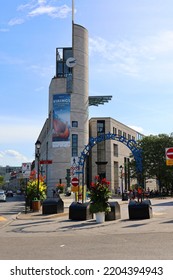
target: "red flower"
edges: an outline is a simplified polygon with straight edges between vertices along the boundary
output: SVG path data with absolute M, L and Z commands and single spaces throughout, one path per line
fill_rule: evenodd
M 91 182 L 90 186 L 93 187 L 95 187 L 95 183 Z
M 106 178 L 103 178 L 102 181 L 103 185 L 105 183 L 106 185 L 107 181 Z
M 90 210 L 93 214 L 94 213 L 101 211 L 109 212 L 110 210 L 109 203 L 108 205 L 108 200 L 111 196 L 111 191 L 110 193 L 109 186 L 110 182 L 107 181 L 106 178 L 102 179 L 100 179 L 98 175 L 94 177 L 99 179 L 94 183 L 92 182 L 90 186 L 91 186 L 90 191 L 90 202 L 91 202 L 90 206 Z
M 99 180 L 99 175 L 96 175 L 95 178 L 95 180 Z

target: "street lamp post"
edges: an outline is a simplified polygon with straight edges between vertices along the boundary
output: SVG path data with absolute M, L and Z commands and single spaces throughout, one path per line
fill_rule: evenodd
M 122 197 L 122 201 L 124 197 L 123 191 L 124 193 L 123 184 L 123 166 L 122 165 L 119 167 L 120 169 L 121 174 L 120 172 L 121 176 L 120 174 L 121 181 L 121 185 Z
M 37 142 L 35 144 L 36 151 L 35 156 L 37 159 L 37 198 L 39 201 L 40 196 L 39 195 L 39 183 L 40 169 L 40 151 L 41 143 L 38 139 Z

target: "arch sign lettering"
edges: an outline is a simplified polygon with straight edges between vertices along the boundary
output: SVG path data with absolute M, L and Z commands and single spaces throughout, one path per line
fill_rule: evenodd
M 97 145 L 96 144 L 106 140 L 115 140 L 120 142 L 127 146 L 131 151 L 134 157 L 136 164 L 136 170 L 138 174 L 142 174 L 142 150 L 137 147 L 137 144 L 135 140 L 131 139 L 129 140 L 124 137 L 125 136 L 121 136 L 108 132 L 110 133 L 103 134 L 99 136 L 94 138 L 94 137 L 89 138 L 89 142 L 81 153 L 78 164 L 82 167 L 82 172 L 80 173 L 84 172 L 84 166 L 86 158 L 93 146 Z

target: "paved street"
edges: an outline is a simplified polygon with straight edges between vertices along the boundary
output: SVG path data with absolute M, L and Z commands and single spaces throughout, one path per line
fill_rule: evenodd
M 9 223 L 14 219 L 16 219 L 16 216 L 21 212 L 24 210 L 24 197 L 19 195 L 14 195 L 14 197 L 7 197 L 7 201 L 5 202 L 0 202 L 0 228 L 8 223 Z
M 65 208 L 65 212 L 58 215 L 44 216 L 40 213 L 28 214 L 20 214 L 17 219 L 13 220 L 5 226 L 0 224 L 1 246 L 0 259 L 60 259 L 64 260 L 79 259 L 123 259 L 168 259 L 173 260 L 173 199 L 152 199 L 153 218 L 142 220 L 129 220 L 128 213 L 128 203 L 120 200 L 121 208 L 121 219 L 119 220 L 105 222 L 104 224 L 96 224 L 95 219 L 84 221 L 71 221 L 68 217 L 68 207 L 72 201 L 71 198 L 64 198 Z

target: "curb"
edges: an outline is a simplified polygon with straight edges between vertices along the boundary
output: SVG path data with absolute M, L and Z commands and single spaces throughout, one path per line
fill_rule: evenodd
M 61 217 L 68 216 L 69 213 L 67 212 L 52 214 L 44 215 L 41 213 L 37 212 L 34 212 L 30 213 L 26 213 L 28 214 L 22 213 L 19 214 L 21 215 L 17 215 L 16 219 L 19 220 L 37 220 L 48 219 L 57 218 Z
M 10 219 L 11 220 L 6 220 L 8 221 L 1 226 L 0 225 L 0 229 L 1 229 L 7 226 L 15 220 L 19 218 L 17 217 L 22 213 L 20 211 L 17 215 L 13 215 L 15 216 Z

